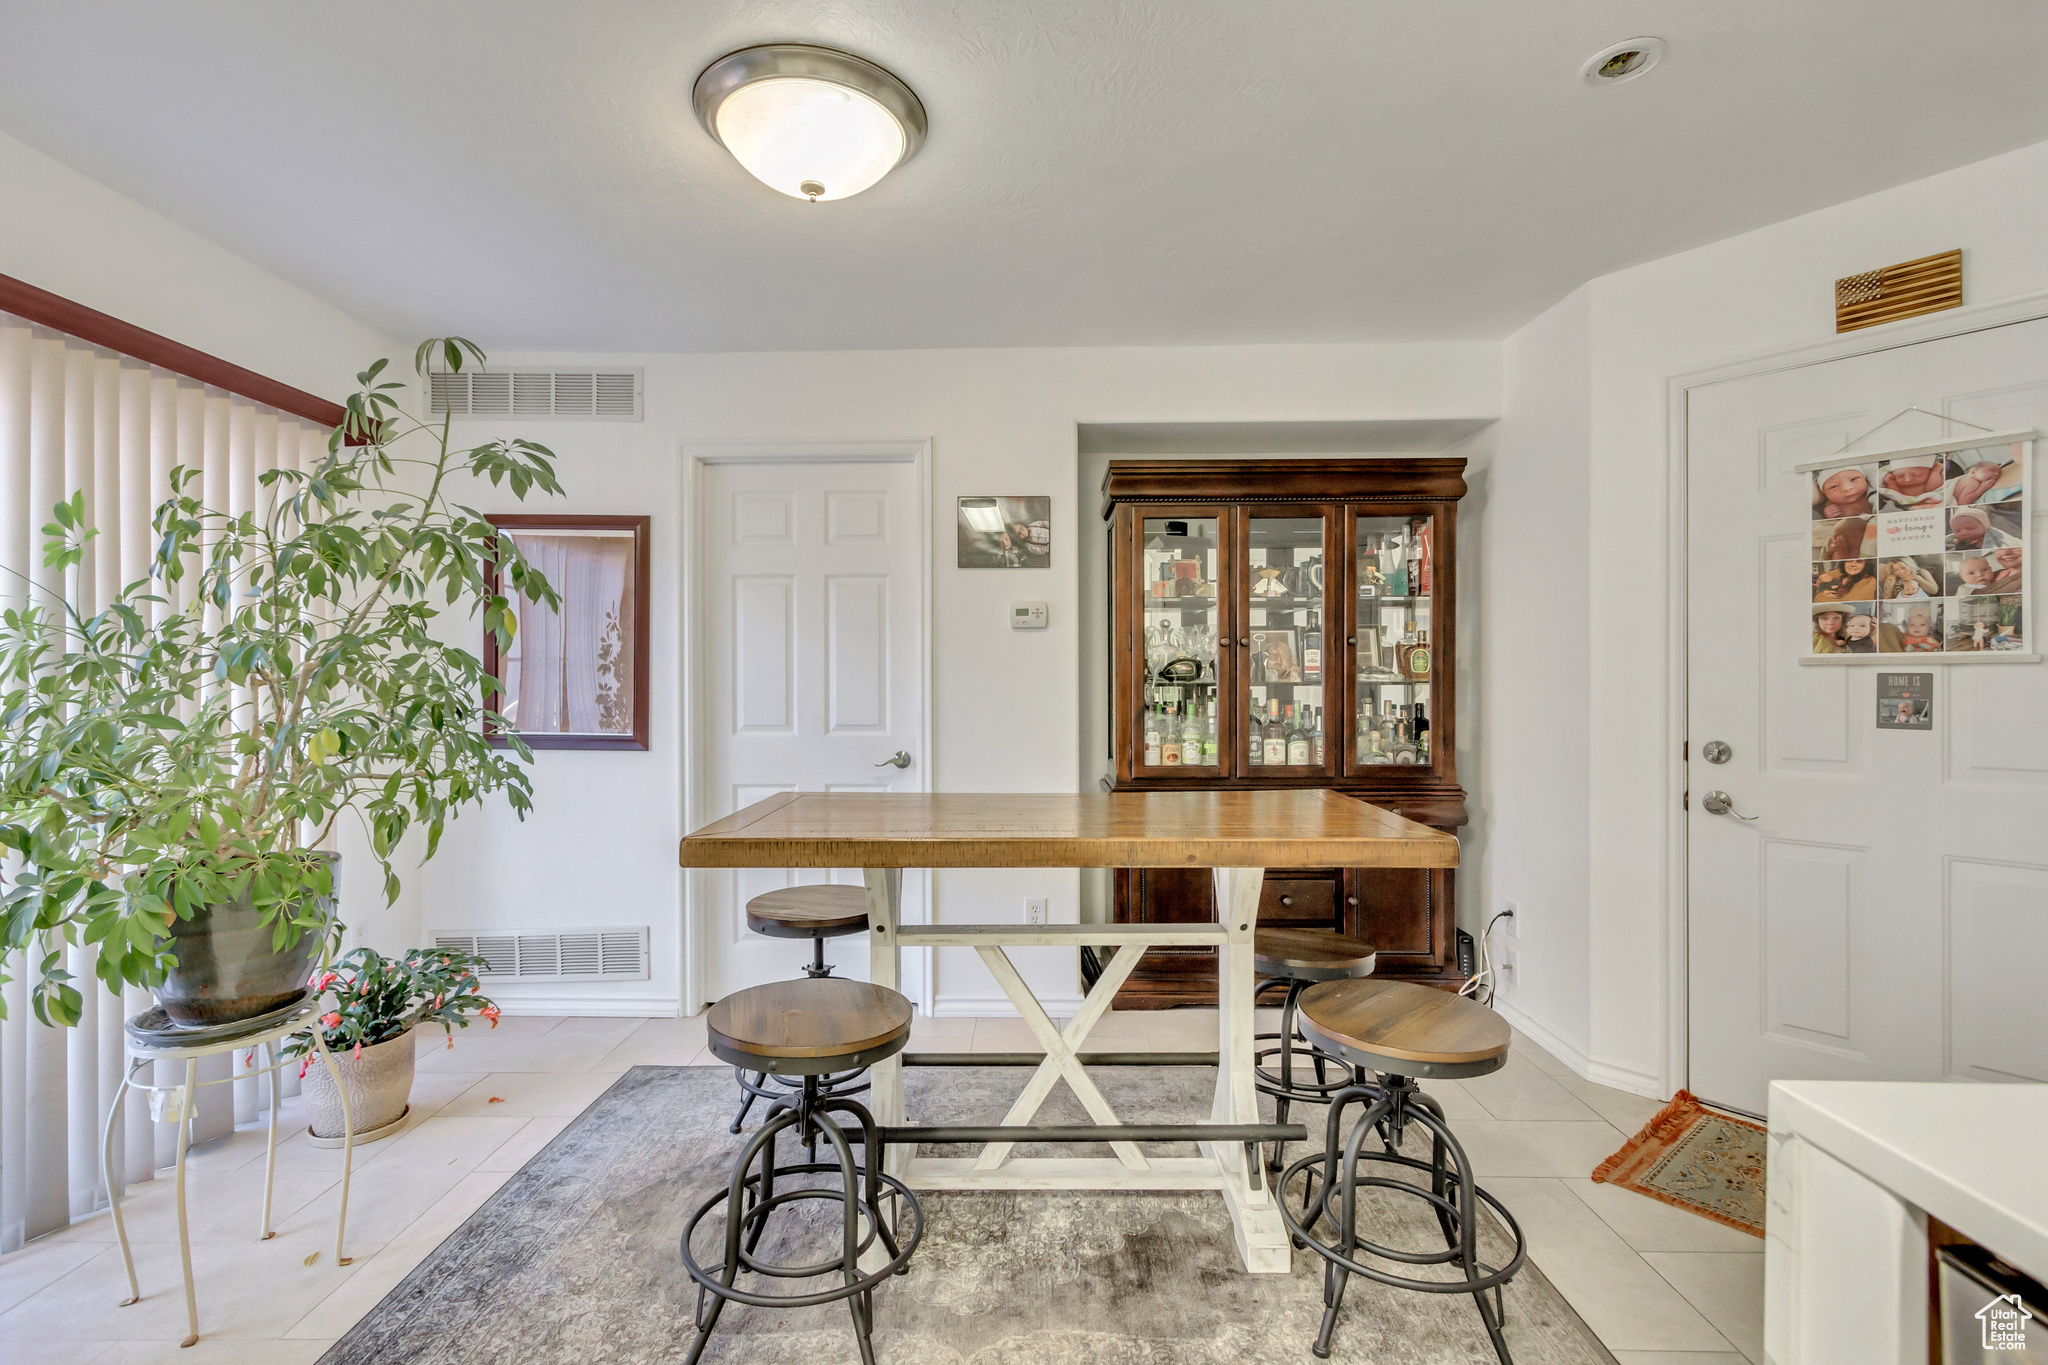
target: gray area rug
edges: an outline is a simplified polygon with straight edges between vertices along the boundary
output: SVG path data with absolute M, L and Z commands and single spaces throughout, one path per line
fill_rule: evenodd
M 625 1076 L 531 1161 L 322 1358 L 323 1365 L 547 1365 L 680 1362 L 690 1346 L 696 1290 L 679 1263 L 678 1238 L 690 1210 L 726 1183 L 742 1137 L 726 1133 L 737 1095 L 727 1069 L 637 1067 Z M 1223 1202 L 1216 1194 L 953 1193 L 923 1195 L 927 1231 L 908 1271 L 875 1291 L 875 1345 L 882 1365 L 1229 1365 L 1253 1361 L 1314 1361 L 1309 1349 L 1321 1318 L 1322 1261 L 1296 1252 L 1292 1276 L 1250 1275 L 1241 1269 Z M 1396 1291 L 1353 1277 L 1338 1324 L 1332 1360 L 1380 1365 L 1446 1365 L 1495 1360 L 1470 1296 Z M 727 1306 L 704 1360 L 752 1365 L 818 1365 L 859 1359 L 846 1304 L 788 1310 Z M 1614 1365 L 1611 1357 L 1532 1264 L 1507 1287 L 1507 1336 L 1519 1365 Z M 908 1110 L 914 1122 L 996 1123 L 1030 1074 L 1027 1068 L 921 1068 L 907 1071 Z M 1196 1068 L 1101 1068 L 1090 1071 L 1125 1122 L 1206 1119 L 1215 1073 Z M 1434 1250 L 1442 1238 L 1422 1202 L 1379 1192 L 1361 1196 L 1361 1222 L 1389 1245 Z M 802 1202 L 774 1225 L 761 1250 L 783 1260 L 811 1260 L 835 1242 L 822 1203 Z M 1087 1116 L 1062 1082 L 1037 1118 L 1040 1123 L 1085 1123 Z M 699 1233 L 699 1259 L 716 1260 L 716 1214 Z M 1192 1143 L 1147 1145 L 1157 1155 L 1194 1155 Z M 1319 1140 L 1320 1107 L 1295 1114 Z M 1502 1239 L 1490 1235 L 1481 1254 L 1498 1265 Z M 975 1148 L 924 1148 L 926 1155 L 968 1155 Z M 1019 1144 L 1019 1154 L 1051 1152 L 1052 1144 Z M 1106 1143 L 1064 1150 L 1108 1156 Z

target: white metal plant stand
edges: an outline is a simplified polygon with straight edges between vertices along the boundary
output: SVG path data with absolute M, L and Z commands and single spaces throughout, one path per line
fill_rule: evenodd
M 126 1032 L 126 1067 L 107 1115 L 102 1144 L 102 1173 L 131 1291 L 122 1308 L 137 1303 L 142 1296 L 121 1208 L 122 1183 L 113 1179 L 113 1139 L 129 1089 L 150 1093 L 153 1117 L 178 1123 L 175 1171 L 175 1199 L 189 1334 L 180 1344 L 189 1348 L 200 1339 L 186 1201 L 185 1176 L 196 1090 L 202 1086 L 224 1084 L 258 1075 L 270 1076 L 271 1095 L 260 1240 L 272 1239 L 271 1214 L 279 1115 L 277 1073 L 293 1061 L 279 1056 L 278 1044 L 294 1034 L 306 1031 L 340 1094 L 344 1117 L 343 1170 L 335 1249 L 337 1264 L 350 1264 L 343 1252 L 354 1134 L 346 1090 L 315 1019 L 320 998 L 310 993 L 298 1007 L 253 1021 L 246 1031 L 207 1032 L 189 1042 L 156 1034 L 140 1039 L 133 1030 Z M 221 1080 L 200 1082 L 197 1077 L 198 1061 L 207 1056 L 243 1051 L 263 1053 L 263 1067 Z M 183 1061 L 184 1080 L 174 1085 L 149 1085 L 136 1079 L 143 1068 L 157 1061 Z

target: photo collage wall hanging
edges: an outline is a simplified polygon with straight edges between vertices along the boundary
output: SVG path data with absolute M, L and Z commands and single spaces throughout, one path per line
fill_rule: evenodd
M 1850 664 L 1860 657 L 1932 656 L 1958 661 L 2033 655 L 2026 609 L 2028 481 L 2033 432 L 1979 437 L 1944 447 L 1927 445 L 1801 466 L 1811 503 L 1811 657 Z

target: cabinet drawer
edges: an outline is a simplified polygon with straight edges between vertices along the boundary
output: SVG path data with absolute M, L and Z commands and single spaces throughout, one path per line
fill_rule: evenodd
M 1336 921 L 1339 884 L 1333 879 L 1294 879 L 1268 878 L 1263 882 L 1258 919 L 1261 925 L 1309 925 L 1319 927 L 1333 927 Z

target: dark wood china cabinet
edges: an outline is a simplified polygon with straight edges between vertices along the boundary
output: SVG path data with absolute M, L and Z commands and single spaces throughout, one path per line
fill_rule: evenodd
M 1329 787 L 1451 833 L 1467 822 L 1465 795 L 1455 773 L 1456 507 L 1465 490 L 1463 458 L 1113 461 L 1103 484 L 1111 568 L 1111 753 L 1117 790 Z M 1435 984 L 1455 983 L 1455 873 L 1449 869 L 1304 868 L 1269 871 L 1261 900 L 1260 924 L 1334 927 L 1376 945 L 1380 974 Z M 1208 922 L 1215 918 L 1207 870 L 1119 869 L 1113 876 L 1117 923 Z M 1216 985 L 1212 948 L 1151 949 L 1115 1002 L 1120 1009 L 1215 1003 Z

